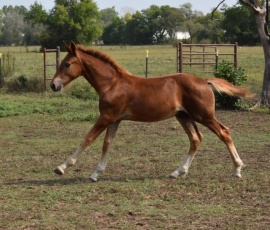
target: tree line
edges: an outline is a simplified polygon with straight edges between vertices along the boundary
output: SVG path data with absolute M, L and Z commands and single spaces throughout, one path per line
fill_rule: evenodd
M 231 7 L 224 4 L 220 10 L 216 10 L 214 14 L 210 12 L 205 15 L 201 12 L 192 9 L 192 5 L 188 3 L 179 6 L 178 8 L 167 5 L 162 6 L 152 5 L 148 8 L 134 13 L 127 13 L 123 16 L 119 16 L 119 14 L 114 7 L 99 10 L 97 4 L 91 0 L 55 0 L 55 6 L 47 12 L 40 3 L 36 2 L 29 7 L 29 9 L 23 6 L 4 6 L 0 11 L 0 45 L 4 46 L 17 45 L 40 45 L 41 47 L 52 48 L 61 45 L 63 41 L 69 42 L 74 41 L 78 43 L 91 44 L 102 40 L 105 45 L 131 45 L 160 44 L 178 42 L 177 37 L 177 32 L 187 32 L 191 37 L 183 39 L 183 42 L 194 43 L 232 43 L 237 42 L 241 45 L 258 45 L 260 41 L 255 21 L 249 8 L 244 5 L 237 4 Z

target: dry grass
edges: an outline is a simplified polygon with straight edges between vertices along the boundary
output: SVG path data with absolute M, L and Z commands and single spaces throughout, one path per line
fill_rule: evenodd
M 97 102 L 72 99 L 64 94 L 60 95 L 48 93 L 40 95 L 35 94 L 23 95 L 0 95 L 0 152 L 1 156 L 0 181 L 0 212 L 1 229 L 201 229 L 268 229 L 270 222 L 269 214 L 270 206 L 269 168 L 270 164 L 269 154 L 270 150 L 269 139 L 270 122 L 269 113 L 218 111 L 217 118 L 231 128 L 231 132 L 240 155 L 247 166 L 243 171 L 243 179 L 239 180 L 231 177 L 232 164 L 227 150 L 214 134 L 200 126 L 205 137 L 187 177 L 172 180 L 167 177 L 180 164 L 188 149 L 188 139 L 176 120 L 173 119 L 157 123 L 145 123 L 123 122 L 120 128 L 112 148 L 107 169 L 101 176 L 98 183 L 91 183 L 88 178 L 93 171 L 100 156 L 103 135 L 88 149 L 75 166 L 67 170 L 66 175 L 59 177 L 53 173 L 53 168 L 63 162 L 76 148 L 93 123 L 88 121 L 72 119 L 72 116 L 82 117 L 96 111 Z
M 172 180 L 167 177 L 173 170 L 177 168 L 188 150 L 188 138 L 175 119 L 155 123 L 143 123 L 123 122 L 111 150 L 108 166 L 98 183 L 91 183 L 88 179 L 95 167 L 100 156 L 103 135 L 84 153 L 75 166 L 69 169 L 62 178 L 53 173 L 54 167 L 62 163 L 76 148 L 92 125 L 97 114 L 97 100 L 81 100 L 73 99 L 65 93 L 57 94 L 48 92 L 40 94 L 0 94 L 0 210 L 0 229 L 269 229 L 270 198 L 269 175 L 270 160 L 269 156 L 270 148 L 269 142 L 270 118 L 269 108 L 257 112 L 229 111 L 217 111 L 217 118 L 231 128 L 231 132 L 240 155 L 247 166 L 243 171 L 243 180 L 237 180 L 231 176 L 232 164 L 227 150 L 214 134 L 200 126 L 205 137 L 187 177 Z M 172 73 L 176 71 L 175 48 L 167 46 L 163 47 L 97 47 L 108 53 L 132 73 L 143 76 L 145 72 L 145 50 L 149 49 L 149 77 Z M 247 85 L 256 93 L 260 93 L 263 70 L 263 56 L 261 47 L 244 47 L 239 50 L 239 66 L 243 67 L 248 77 Z M 25 75 L 29 77 L 43 76 L 43 66 L 42 55 L 35 52 L 38 48 L 29 49 L 29 54 L 14 48 L 7 48 L 16 58 L 17 75 Z M 210 74 L 198 73 L 202 77 L 208 77 Z M 53 63 L 55 57 L 51 55 L 50 59 Z M 1 48 L 2 53 L 8 51 Z

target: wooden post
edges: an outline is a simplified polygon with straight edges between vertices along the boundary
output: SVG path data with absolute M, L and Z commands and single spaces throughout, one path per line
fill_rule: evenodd
M 44 85 L 46 91 L 46 65 L 47 67 L 46 60 L 46 48 L 44 48 L 43 53 L 44 68 Z
M 238 44 L 236 41 L 234 48 L 234 65 L 236 69 L 238 66 Z
M 179 61 L 178 59 L 179 66 L 178 70 L 181 74 L 182 72 L 183 65 L 182 61 L 183 55 L 182 54 L 183 50 L 181 49 L 183 48 L 182 45 L 184 44 L 180 43 L 179 43 L 178 47 L 179 53 Z
M 218 50 L 215 46 L 216 52 L 215 50 L 216 54 L 216 60 L 215 58 L 216 62 L 215 70 L 217 70 L 218 66 L 218 58 L 219 52 L 218 54 Z

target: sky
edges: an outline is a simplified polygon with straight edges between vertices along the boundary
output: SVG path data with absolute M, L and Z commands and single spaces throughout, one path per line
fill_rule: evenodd
M 131 1 L 125 0 L 94 0 L 97 4 L 99 9 L 109 8 L 114 6 L 116 10 L 120 15 L 124 15 L 127 12 L 131 12 L 131 13 L 145 9 L 149 8 L 153 4 L 158 6 L 165 5 L 169 5 L 172 7 L 178 7 L 183 4 L 188 3 L 192 3 L 192 10 L 202 11 L 204 14 L 209 13 L 218 5 L 221 0 L 215 0 L 207 1 L 199 0 L 178 0 L 180 1 L 174 0 L 135 0 Z M 11 6 L 22 5 L 27 8 L 31 5 L 36 1 L 42 5 L 46 10 L 52 9 L 54 5 L 54 0 L 47 0 L 43 1 L 39 0 L 0 0 L 0 10 L 5 5 L 13 5 Z M 233 6 L 238 0 L 226 0 L 225 3 L 229 6 Z

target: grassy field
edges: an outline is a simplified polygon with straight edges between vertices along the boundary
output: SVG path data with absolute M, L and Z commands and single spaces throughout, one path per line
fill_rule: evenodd
M 174 180 L 168 178 L 169 174 L 178 167 L 188 150 L 189 142 L 186 135 L 176 120 L 172 119 L 157 123 L 148 123 L 122 122 L 111 150 L 107 170 L 101 175 L 98 183 L 91 183 L 88 178 L 94 170 L 100 155 L 104 135 L 100 136 L 94 144 L 86 150 L 75 166 L 67 170 L 65 176 L 59 177 L 53 173 L 53 169 L 64 161 L 76 148 L 90 128 L 98 114 L 98 104 L 92 88 L 88 89 L 93 96 L 91 100 L 80 100 L 70 96 L 67 91 L 60 93 L 46 92 L 42 93 L 0 94 L 0 216 L 0 229 L 269 229 L 270 193 L 269 180 L 270 160 L 269 156 L 270 150 L 270 114 L 268 110 L 254 112 L 242 111 L 217 111 L 217 118 L 230 128 L 233 139 L 241 157 L 246 165 L 242 173 L 243 179 L 239 180 L 232 177 L 232 164 L 227 150 L 217 137 L 204 127 L 200 126 L 204 139 L 187 177 Z M 109 53 L 131 72 L 144 76 L 145 48 L 150 50 L 150 77 L 176 72 L 175 49 L 171 47 L 104 47 L 98 47 Z M 239 62 L 248 76 L 247 86 L 259 94 L 264 64 L 261 47 L 244 47 L 239 50 Z M 43 77 L 42 54 L 33 52 L 28 53 L 16 51 L 11 51 L 16 58 L 18 75 L 23 73 L 30 77 L 38 76 Z M 162 68 L 166 63 L 171 63 L 171 67 Z M 210 75 L 202 73 L 203 78 Z
M 176 48 L 172 46 L 167 45 L 165 46 L 119 46 L 115 47 L 107 46 L 103 46 L 93 47 L 107 53 L 132 73 L 143 77 L 145 76 L 146 68 L 146 62 L 145 58 L 147 49 L 149 51 L 148 68 L 148 77 L 160 76 L 175 73 L 177 69 L 176 52 Z M 10 52 L 11 58 L 15 60 L 14 64 L 15 68 L 15 76 L 24 75 L 28 77 L 36 77 L 43 82 L 43 54 L 38 52 L 39 47 L 28 47 L 27 49 L 24 47 L 0 47 L 0 53 L 6 54 Z M 255 93 L 260 94 L 262 85 L 264 66 L 264 57 L 262 47 L 238 47 L 238 61 L 239 67 L 244 68 L 246 74 L 248 78 L 246 85 Z M 189 68 L 189 66 L 184 66 L 184 71 L 189 72 L 201 77 L 212 77 L 213 73 L 205 72 L 201 67 L 197 68 L 196 67 Z M 51 64 L 55 63 L 55 54 L 51 53 L 47 53 L 47 63 Z M 49 79 L 55 74 L 55 67 L 47 67 L 47 75 Z M 232 53 L 232 48 L 219 48 L 219 53 Z M 220 56 L 219 63 L 221 63 L 224 59 L 231 62 L 232 57 Z M 61 52 L 60 58 L 62 59 L 65 56 L 66 52 Z

